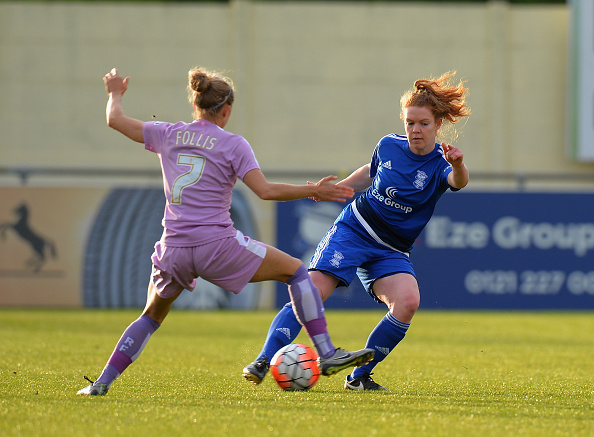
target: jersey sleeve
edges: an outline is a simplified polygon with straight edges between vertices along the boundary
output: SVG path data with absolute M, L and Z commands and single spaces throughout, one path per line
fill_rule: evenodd
M 145 149 L 146 149 L 155 153 L 161 153 L 161 147 L 164 142 L 165 137 L 167 128 L 172 124 L 164 122 L 156 121 L 151 121 L 143 123 L 143 133 L 145 145 Z
M 441 145 L 437 144 L 441 157 L 439 171 L 438 175 L 439 179 L 439 186 L 442 192 L 446 192 L 449 188 L 452 191 L 459 191 L 460 189 L 449 186 L 448 177 L 450 173 L 451 173 L 453 169 L 451 164 L 446 160 L 443 149 Z
M 451 165 L 444 158 L 441 171 L 440 172 L 440 177 L 439 186 L 442 187 L 444 192 L 448 189 L 452 191 L 458 191 L 461 189 L 452 187 L 449 185 L 448 178 L 449 174 L 451 173 L 453 169 Z
M 242 137 L 238 136 L 239 141 L 237 146 L 235 149 L 235 155 L 233 161 L 234 168 L 235 172 L 240 179 L 243 180 L 244 176 L 251 170 L 260 168 L 259 164 L 251 147 L 249 143 Z
M 370 178 L 374 178 L 376 176 L 378 168 L 381 162 L 380 160 L 379 153 L 379 149 L 381 144 L 381 140 L 380 140 L 374 149 L 371 160 L 370 164 L 370 169 L 369 174 Z

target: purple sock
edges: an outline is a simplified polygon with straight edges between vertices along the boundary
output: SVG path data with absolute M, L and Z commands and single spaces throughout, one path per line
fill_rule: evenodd
M 331 341 L 327 328 L 323 305 L 319 291 L 313 283 L 303 263 L 291 278 L 287 282 L 295 314 L 300 324 L 302 324 L 317 350 L 319 355 L 323 358 L 328 358 L 334 354 L 335 348 Z
M 141 353 L 146 345 L 151 336 L 161 325 L 146 315 L 143 315 L 128 326 L 122 335 L 107 363 L 102 373 L 97 381 L 103 383 L 110 385 Z

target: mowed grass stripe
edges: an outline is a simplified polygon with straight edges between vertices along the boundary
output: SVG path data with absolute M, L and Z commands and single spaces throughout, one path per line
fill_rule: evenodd
M 332 378 L 323 378 L 308 392 L 282 392 L 269 376 L 259 387 L 247 383 L 241 376 L 242 367 L 257 355 L 274 313 L 222 311 L 212 312 L 173 311 L 151 340 L 141 357 L 116 381 L 106 397 L 89 399 L 76 396 L 75 392 L 86 384 L 83 374 L 96 379 L 124 328 L 139 315 L 139 311 L 55 310 L 0 308 L 0 436 L 42 435 L 47 436 L 149 436 L 158 435 L 243 436 L 262 435 L 295 436 L 308 434 L 430 436 L 589 436 L 594 435 L 594 314 L 590 312 L 445 312 L 419 311 L 406 338 L 376 370 L 374 378 L 392 391 L 388 393 L 356 393 L 343 390 L 344 372 Z M 326 311 L 334 344 L 347 349 L 361 348 L 384 311 Z M 296 341 L 311 344 L 303 332 Z

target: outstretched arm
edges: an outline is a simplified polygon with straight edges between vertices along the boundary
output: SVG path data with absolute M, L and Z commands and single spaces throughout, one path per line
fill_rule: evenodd
M 129 138 L 140 143 L 144 143 L 143 131 L 142 129 L 143 125 L 142 121 L 127 117 L 124 114 L 122 106 L 122 95 L 126 92 L 128 85 L 129 77 L 124 78 L 118 74 L 117 70 L 114 68 L 107 74 L 103 78 L 108 96 L 108 100 L 106 110 L 106 118 L 108 126 L 120 132 Z
M 444 151 L 445 158 L 452 166 L 452 171 L 448 176 L 448 182 L 451 187 L 459 189 L 463 188 L 469 183 L 469 173 L 467 168 L 463 161 L 463 153 L 457 148 L 442 142 L 442 147 Z
M 349 199 L 354 195 L 354 190 L 347 186 L 339 186 L 330 181 L 337 180 L 337 176 L 328 176 L 322 179 L 317 184 L 299 185 L 268 182 L 260 169 L 253 169 L 247 173 L 242 181 L 259 197 L 264 200 L 269 200 L 286 201 L 312 197 L 324 201 L 335 201 L 344 202 Z
M 342 186 L 348 186 L 352 187 L 356 191 L 361 191 L 365 190 L 371 186 L 373 179 L 369 176 L 370 170 L 370 163 L 364 165 L 351 173 L 348 177 L 337 183 L 337 185 Z
M 369 176 L 370 164 L 366 164 L 353 172 L 347 177 L 336 184 L 338 186 L 352 187 L 356 192 L 365 190 L 370 187 L 373 180 L 374 179 Z M 318 202 L 322 200 L 316 197 L 310 197 L 314 200 Z M 307 183 L 313 186 L 313 183 L 309 182 Z

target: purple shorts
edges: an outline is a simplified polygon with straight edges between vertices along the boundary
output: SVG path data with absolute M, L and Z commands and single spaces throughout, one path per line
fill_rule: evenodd
M 266 253 L 266 246 L 262 243 L 245 236 L 238 230 L 234 238 L 226 238 L 199 246 L 191 247 L 174 247 L 166 246 L 161 240 L 155 244 L 155 250 L 151 258 L 153 263 L 151 279 L 158 295 L 163 298 L 173 297 L 184 289 L 193 290 L 196 278 L 200 277 L 224 289 L 237 294 L 247 285 L 262 263 Z

